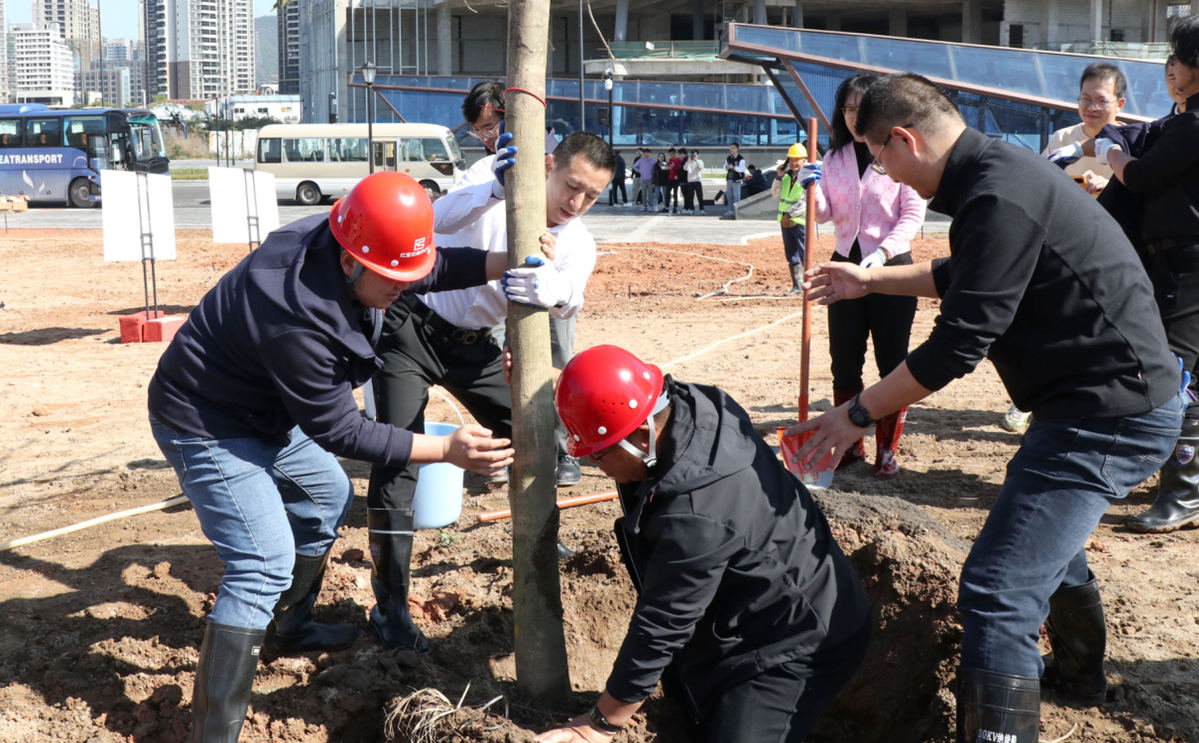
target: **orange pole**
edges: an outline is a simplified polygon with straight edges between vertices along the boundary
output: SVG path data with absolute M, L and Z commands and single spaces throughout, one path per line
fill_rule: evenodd
M 618 493 L 615 489 L 556 500 L 557 508 L 562 509 L 617 499 Z M 511 517 L 511 509 L 506 508 L 480 513 L 477 517 L 477 522 L 488 522 L 500 520 Z
M 805 295 L 802 308 L 801 372 L 801 388 L 798 403 L 798 419 L 801 423 L 807 419 L 809 410 L 810 364 L 811 328 L 811 303 Z M 804 252 L 804 271 L 812 269 L 814 246 L 815 197 L 813 189 L 809 187 L 805 192 L 806 204 Z M 809 164 L 817 161 L 817 119 L 811 116 L 807 123 L 807 154 Z

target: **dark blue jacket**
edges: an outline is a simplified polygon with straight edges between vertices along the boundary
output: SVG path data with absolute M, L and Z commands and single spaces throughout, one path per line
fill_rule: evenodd
M 655 465 L 646 481 L 617 486 L 626 515 L 616 522 L 617 539 L 640 596 L 606 687 L 609 695 L 630 703 L 648 697 L 668 664 L 674 666 L 698 713 L 723 690 L 788 661 L 819 658 L 824 652 L 842 652 L 846 642 L 861 640 L 868 615 L 867 597 L 852 567 L 836 543 L 816 502 L 756 432 L 747 412 L 719 388 L 667 381 L 672 409 Z
M 230 270 L 200 301 L 162 356 L 149 386 L 149 412 L 178 431 L 209 438 L 251 437 L 282 444 L 296 425 L 323 448 L 339 456 L 387 464 L 406 464 L 411 452 L 411 432 L 367 419 L 360 415 L 352 390 L 365 383 L 380 366 L 371 346 L 372 313 L 350 299 L 346 279 L 339 262 L 341 248 L 328 229 L 327 217 L 318 215 L 299 220 L 272 232 L 259 248 Z M 409 288 L 411 293 L 464 288 L 485 283 L 485 252 L 462 248 L 439 250 L 432 273 Z

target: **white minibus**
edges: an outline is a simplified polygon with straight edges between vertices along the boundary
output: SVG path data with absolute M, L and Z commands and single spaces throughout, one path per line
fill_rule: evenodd
M 304 205 L 315 205 L 326 199 L 340 198 L 369 173 L 367 138 L 368 126 L 364 123 L 319 124 L 272 124 L 263 127 L 258 133 L 255 168 L 275 175 L 277 198 L 292 199 Z M 383 123 L 373 125 L 371 134 L 375 169 L 397 171 L 413 176 L 434 198 L 464 175 L 466 165 L 451 130 L 441 125 L 408 123 Z

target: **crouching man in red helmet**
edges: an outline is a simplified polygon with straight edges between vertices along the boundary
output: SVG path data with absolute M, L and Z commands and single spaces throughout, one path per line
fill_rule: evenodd
M 720 388 L 677 382 L 623 349 L 597 345 L 578 354 L 563 368 L 555 393 L 555 406 L 565 426 L 571 455 L 588 457 L 617 482 L 624 516 L 615 523 L 616 536 L 639 598 L 605 690 L 589 712 L 535 738 L 541 743 L 603 742 L 615 735 L 630 719 L 669 668 L 666 692 L 681 695 L 696 726 L 693 739 L 705 741 L 802 741 L 825 708 L 858 668 L 866 651 L 869 632 L 867 599 L 854 570 L 836 543 L 815 501 L 757 433 L 747 413 Z
M 220 588 L 206 625 L 193 692 L 193 742 L 235 743 L 246 713 L 261 645 L 270 626 L 279 651 L 323 650 L 349 645 L 359 632 L 352 624 L 319 624 L 311 617 L 330 551 L 354 496 L 351 483 L 335 456 L 385 463 L 446 461 L 483 474 L 512 462 L 508 439 L 493 439 L 485 428 L 466 425 L 447 437 L 419 435 L 362 417 L 351 393 L 378 369 L 372 343 L 378 337 L 384 310 L 404 292 L 460 289 L 502 276 L 507 255 L 468 249 L 434 250 L 432 206 L 422 187 L 406 175 L 383 171 L 365 178 L 325 216 L 307 217 L 275 231 L 202 298 L 162 356 L 148 391 L 152 432 L 225 568 Z

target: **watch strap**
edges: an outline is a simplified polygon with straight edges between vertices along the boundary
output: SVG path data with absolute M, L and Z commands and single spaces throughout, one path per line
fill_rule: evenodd
M 849 404 L 847 411 L 850 422 L 857 427 L 864 428 L 868 427 L 876 423 L 879 419 L 873 418 L 869 412 L 861 402 L 859 393 L 852 398 Z
M 590 723 L 596 728 L 605 733 L 614 734 L 621 731 L 624 727 L 610 723 L 599 709 L 597 705 L 593 705 L 589 713 Z

